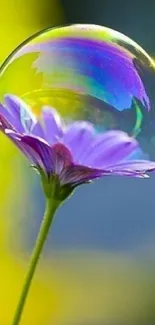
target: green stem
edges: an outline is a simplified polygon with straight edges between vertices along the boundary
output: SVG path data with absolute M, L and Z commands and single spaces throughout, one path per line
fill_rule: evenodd
M 19 325 L 20 323 L 21 318 L 22 314 L 28 294 L 31 284 L 36 268 L 38 262 L 45 242 L 52 222 L 55 213 L 57 209 L 60 204 L 60 202 L 55 200 L 47 200 L 46 207 L 46 209 L 42 223 L 37 237 L 36 242 L 30 261 L 23 287 L 19 300 L 15 314 L 13 320 L 12 325 Z

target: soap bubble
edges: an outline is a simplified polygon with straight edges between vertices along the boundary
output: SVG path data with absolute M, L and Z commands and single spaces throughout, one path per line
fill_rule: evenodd
M 42 107 L 45 105 L 49 105 L 55 108 L 68 123 L 74 120 L 85 120 L 93 123 L 97 132 L 101 132 L 111 129 L 120 129 L 137 138 L 140 144 L 143 154 L 152 158 L 155 157 L 155 109 L 154 105 L 155 101 L 155 64 L 152 58 L 136 43 L 124 35 L 111 29 L 105 27 L 94 25 L 82 25 L 78 24 L 50 29 L 41 32 L 29 39 L 16 49 L 8 58 L 1 67 L 0 72 L 0 101 L 3 102 L 5 94 L 12 94 L 19 97 L 28 103 L 34 113 L 39 115 Z

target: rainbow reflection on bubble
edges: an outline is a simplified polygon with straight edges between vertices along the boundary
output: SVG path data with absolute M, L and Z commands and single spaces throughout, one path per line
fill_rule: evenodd
M 154 145 L 155 125 L 154 93 L 155 85 L 155 64 L 152 58 L 136 43 L 124 35 L 111 29 L 105 27 L 93 25 L 70 25 L 46 30 L 32 37 L 21 45 L 18 49 L 14 51 L 1 67 L 0 76 L 0 99 L 3 101 L 5 94 L 13 94 L 18 96 L 25 100 L 32 108 L 35 113 L 39 115 L 42 105 L 49 105 L 55 108 L 65 119 L 68 123 L 73 120 L 86 120 L 92 122 L 95 126 L 98 132 L 110 129 L 120 129 L 129 133 L 130 135 L 137 136 L 143 151 L 151 156 L 153 152 L 155 153 Z

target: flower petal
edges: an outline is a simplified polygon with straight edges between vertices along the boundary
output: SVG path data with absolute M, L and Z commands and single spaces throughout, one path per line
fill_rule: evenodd
M 0 112 L 0 130 L 5 133 L 5 129 L 15 130 L 12 124 L 11 123 L 3 113 L 1 114 Z
M 8 120 L 8 124 L 9 122 L 11 127 L 12 126 L 13 129 L 13 125 L 17 130 L 20 126 L 18 120 L 17 121 L 7 108 L 0 103 L 0 114 L 7 122 Z
M 75 165 L 71 165 L 73 166 L 69 166 L 62 170 L 62 171 L 59 177 L 60 177 L 60 181 L 61 185 L 64 185 L 69 184 L 72 186 L 76 186 L 90 181 L 97 178 L 111 174 L 111 173 L 110 169 L 109 171 L 90 168 L 85 166 Z
M 13 95 L 7 95 L 4 97 L 5 101 L 5 105 L 14 119 L 14 126 L 18 132 L 30 133 L 33 127 L 36 123 L 37 121 L 31 110 L 27 104 L 22 100 L 18 97 Z
M 25 135 L 21 137 L 21 142 L 25 144 L 29 147 L 33 149 L 33 150 L 37 155 L 40 159 L 45 170 L 48 174 L 50 173 L 54 173 L 58 175 L 60 174 L 63 168 L 72 164 L 72 157 L 68 149 L 62 144 L 55 144 L 55 145 L 51 147 L 42 139 L 37 138 L 32 136 Z
M 155 162 L 150 161 L 146 160 L 132 160 L 130 161 L 126 161 L 116 165 L 112 166 L 111 165 L 111 170 L 114 171 L 120 171 L 120 170 L 124 171 L 128 171 L 138 173 L 143 173 L 155 171 Z
M 139 178 L 148 178 L 148 175 L 146 173 L 155 171 L 155 162 L 148 161 L 144 161 L 136 160 L 138 161 L 127 162 L 120 164 L 119 164 L 115 166 L 110 169 L 96 169 L 78 165 L 75 165 L 69 166 L 62 170 L 61 174 L 60 175 L 60 179 L 61 185 L 71 184 L 69 185 L 75 187 L 76 186 L 81 184 L 86 183 L 92 180 L 106 176 L 125 176 Z
M 94 128 L 92 124 L 84 121 L 78 121 L 74 123 L 73 123 L 70 125 L 68 127 L 65 133 L 64 132 L 63 140 L 64 144 L 71 150 L 73 156 L 76 163 L 82 163 L 82 158 L 83 154 L 88 147 L 90 145 L 94 138 Z
M 33 116 L 33 121 L 31 126 L 31 130 L 25 129 L 21 122 L 20 113 L 21 106 L 16 103 L 12 97 L 14 98 L 14 96 L 6 96 L 5 99 L 7 107 L 6 105 L 6 107 L 1 104 L 0 105 L 0 110 L 1 130 L 2 128 L 2 124 L 4 129 L 5 127 L 16 130 L 16 132 L 24 133 L 29 132 L 27 133 L 31 132 L 31 134 L 44 138 L 44 134 L 43 130 L 39 121 L 37 121 Z M 12 105 L 11 107 L 11 103 L 13 103 Z M 10 110 L 8 109 L 9 107 L 10 109 Z M 25 123 L 27 123 L 26 120 Z M 11 109 L 12 107 L 12 111 Z
M 68 166 L 69 169 L 72 165 L 72 157 L 70 152 L 63 144 L 59 143 L 60 144 L 56 144 L 51 147 L 51 154 L 52 158 L 53 172 L 59 176 L 62 171 L 62 170 Z
M 53 172 L 53 168 L 51 153 L 51 148 L 48 144 L 47 142 L 40 138 L 35 137 L 35 136 L 28 135 L 25 135 L 21 136 L 21 142 L 29 147 L 33 149 L 33 150 L 37 155 L 40 159 L 44 168 L 47 173 Z
M 43 127 L 45 134 L 46 140 L 49 144 L 53 144 L 57 142 L 62 136 L 63 135 L 62 124 L 59 114 L 52 108 L 48 106 L 44 106 L 42 109 L 42 113 Z
M 109 131 L 96 137 L 96 139 L 92 145 L 85 154 L 83 158 L 83 164 L 93 168 L 99 168 L 103 169 L 108 168 L 112 165 L 114 165 L 118 163 L 122 160 L 126 158 L 133 152 L 138 148 L 138 144 L 136 140 L 135 139 L 130 137 L 125 133 L 121 131 Z
M 108 142 L 110 140 L 111 140 L 115 139 L 116 135 L 116 132 L 122 132 L 120 131 L 107 131 L 107 132 L 96 134 L 95 135 L 92 142 L 90 146 L 88 146 L 86 150 L 83 153 L 82 157 L 83 163 L 87 163 L 89 159 L 91 159 L 92 154 L 94 157 L 94 152 L 98 153 L 97 152 L 97 150 L 102 150 L 104 146 L 105 147 L 109 145 Z
M 5 133 L 8 137 L 19 149 L 30 161 L 30 162 L 36 166 L 44 167 L 43 166 L 43 165 L 40 159 L 40 158 L 34 150 L 25 144 L 21 142 L 22 135 L 13 131 L 9 129 L 5 129 Z
M 45 134 L 41 125 L 39 121 L 37 121 L 34 125 L 31 131 L 31 134 L 40 138 L 44 139 L 45 141 Z
M 40 158 L 36 152 L 31 148 L 25 144 L 21 142 L 23 135 L 17 132 L 16 130 L 4 116 L 0 114 L 0 130 L 9 137 L 9 138 L 26 156 L 31 162 L 32 163 L 37 165 L 35 166 L 43 166 L 42 162 L 41 162 Z M 38 130 L 36 130 L 36 133 L 38 133 Z M 36 123 L 35 128 L 37 124 L 38 123 Z

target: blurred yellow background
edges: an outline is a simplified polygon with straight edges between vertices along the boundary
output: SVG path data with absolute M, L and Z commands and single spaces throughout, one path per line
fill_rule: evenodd
M 10 249 L 10 237 L 18 236 L 13 224 L 18 216 L 18 208 L 24 204 L 24 199 L 22 200 L 19 193 L 22 193 L 26 200 L 28 190 L 27 185 L 23 186 L 25 177 L 23 170 L 23 161 L 20 161 L 20 156 L 12 144 L 0 133 L 0 177 L 1 181 L 0 200 L 0 325 L 6 325 L 10 324 L 23 280 L 23 278 L 26 268 L 23 264 L 23 260 L 19 256 L 15 256 Z M 26 0 L 9 0 L 1 2 L 0 19 L 0 37 L 1 41 L 0 62 L 2 63 L 5 59 L 20 43 L 33 34 L 47 27 L 56 25 L 62 23 L 63 19 L 63 12 L 61 6 L 57 0 L 46 1 Z M 52 293 L 47 284 L 41 281 L 38 284 L 37 280 L 31 295 L 31 302 L 26 310 L 22 324 L 46 324 L 48 319 L 55 315 L 55 285 Z M 17 207 L 16 215 L 12 215 L 13 207 Z

